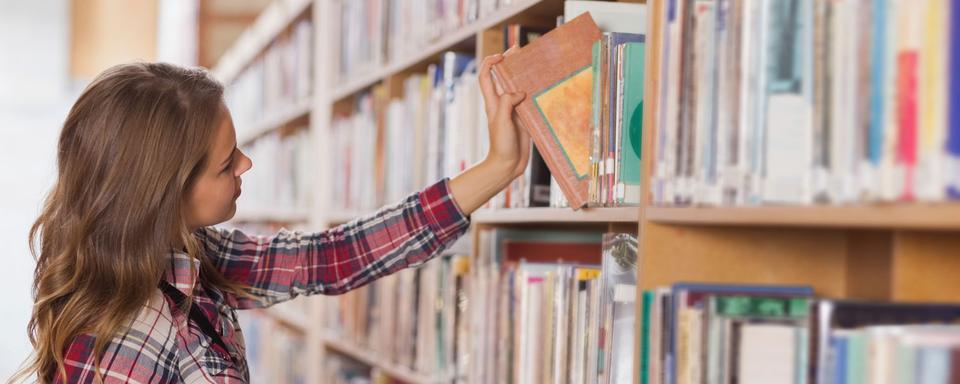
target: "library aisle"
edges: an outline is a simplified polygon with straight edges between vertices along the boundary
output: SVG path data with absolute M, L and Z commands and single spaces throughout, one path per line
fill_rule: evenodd
M 453 177 L 483 160 L 491 146 L 483 92 L 525 93 L 511 118 L 530 137 L 530 155 L 525 172 L 471 215 L 467 234 L 432 258 L 340 295 L 301 297 L 264 309 L 241 311 L 239 318 L 252 383 L 575 383 L 579 384 L 808 383 L 960 383 L 960 86 L 960 1 L 780 0 L 152 0 L 146 12 L 150 27 L 138 41 L 111 40 L 89 24 L 137 11 L 102 11 L 131 4 L 101 0 L 60 1 L 49 5 L 72 21 L 68 79 L 68 100 L 106 63 L 143 59 L 203 66 L 226 86 L 225 101 L 233 116 L 238 147 L 253 160 L 232 220 L 219 226 L 266 236 L 285 230 L 310 232 L 349 227 L 443 178 Z M 483 59 L 503 52 L 487 77 Z M 2 15 L 22 6 L 3 3 Z

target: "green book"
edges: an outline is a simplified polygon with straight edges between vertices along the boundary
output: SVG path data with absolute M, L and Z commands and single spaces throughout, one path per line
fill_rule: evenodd
M 650 365 L 650 349 L 651 337 L 650 332 L 651 308 L 655 299 L 655 293 L 651 290 L 647 290 L 642 293 L 641 306 L 642 306 L 641 321 L 641 333 L 639 366 L 640 384 L 648 384 L 650 379 L 649 375 Z
M 851 334 L 848 340 L 847 371 L 846 374 L 846 384 L 867 384 L 866 378 L 867 360 L 868 355 L 867 346 L 867 337 L 865 332 L 859 331 Z
M 620 166 L 619 172 L 620 178 L 617 190 L 618 200 L 623 203 L 630 204 L 639 204 L 640 192 L 642 134 L 643 122 L 643 99 L 645 88 L 644 78 L 645 66 L 645 42 L 629 42 L 622 45 L 622 77 L 621 117 Z
M 808 307 L 809 299 L 801 297 L 768 297 L 746 296 L 716 296 L 715 299 L 717 301 L 716 308 L 718 315 L 726 316 L 749 317 L 772 317 L 803 318 L 808 316 L 809 312 Z

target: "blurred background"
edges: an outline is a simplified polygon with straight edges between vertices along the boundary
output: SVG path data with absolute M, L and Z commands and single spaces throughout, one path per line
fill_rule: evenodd
M 84 86 L 98 73 L 111 65 L 134 60 L 163 61 L 186 65 L 214 66 L 220 56 L 272 0 L 0 0 L 0 162 L 3 168 L 0 174 L 0 243 L 6 244 L 0 278 L 4 316 L 0 317 L 0 378 L 9 377 L 31 351 L 26 331 L 32 301 L 30 294 L 34 261 L 29 252 L 27 234 L 54 179 L 56 142 L 63 121 L 72 103 Z

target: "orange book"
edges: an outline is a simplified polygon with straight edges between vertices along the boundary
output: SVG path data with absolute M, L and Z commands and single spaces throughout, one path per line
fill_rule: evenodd
M 494 79 L 500 92 L 524 92 L 528 97 L 515 108 L 516 119 L 529 133 L 572 208 L 578 209 L 586 204 L 587 199 L 590 162 L 592 88 L 593 76 L 591 67 L 593 43 L 601 38 L 601 32 L 589 14 L 586 13 L 560 26 L 524 47 L 512 52 L 499 63 L 493 66 Z

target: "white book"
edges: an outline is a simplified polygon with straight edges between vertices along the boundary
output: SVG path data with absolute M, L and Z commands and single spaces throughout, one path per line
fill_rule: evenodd
M 588 11 L 597 25 L 604 32 L 619 32 L 643 34 L 647 34 L 647 6 L 643 4 L 584 0 L 565 0 L 564 5 L 564 20 L 570 20 Z
M 795 331 L 796 327 L 782 324 L 748 324 L 742 324 L 739 341 L 738 376 L 741 384 L 793 384 L 796 370 L 803 367 L 796 367 L 796 345 Z

